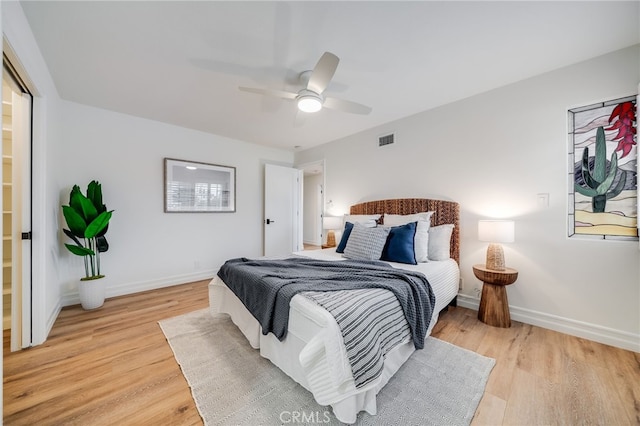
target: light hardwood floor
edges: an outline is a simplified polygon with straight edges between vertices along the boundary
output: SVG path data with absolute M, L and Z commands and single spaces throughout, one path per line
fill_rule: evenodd
M 162 319 L 207 307 L 208 280 L 110 299 L 97 311 L 85 312 L 78 306 L 63 309 L 46 344 L 16 353 L 8 353 L 8 335 L 4 340 L 4 424 L 9 425 L 179 425 L 202 424 L 192 399 L 189 388 L 157 323 Z M 496 359 L 485 394 L 473 421 L 473 425 L 640 425 L 640 354 L 627 351 L 516 322 L 508 329 L 498 329 L 479 322 L 474 311 L 463 308 L 453 308 L 443 314 L 434 331 L 434 336 L 457 345 Z

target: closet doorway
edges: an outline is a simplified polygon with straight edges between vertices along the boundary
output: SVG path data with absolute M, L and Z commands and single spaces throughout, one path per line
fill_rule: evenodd
M 31 162 L 32 96 L 7 57 L 3 55 L 2 92 L 2 217 L 2 257 L 3 331 L 10 334 L 10 350 L 15 351 L 31 346 L 32 338 L 31 261 Z

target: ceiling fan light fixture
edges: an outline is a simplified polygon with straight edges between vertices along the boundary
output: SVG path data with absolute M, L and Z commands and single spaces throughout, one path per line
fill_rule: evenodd
M 306 94 L 298 96 L 297 101 L 298 110 L 309 113 L 313 113 L 319 111 L 322 107 L 322 101 L 320 97 L 314 94 Z
M 304 71 L 299 74 L 299 86 L 304 87 L 297 92 L 259 88 L 239 87 L 242 91 L 270 96 L 288 100 L 295 100 L 299 111 L 307 113 L 314 113 L 326 108 L 332 110 L 337 110 L 350 113 L 366 115 L 370 113 L 372 109 L 370 107 L 346 100 L 335 98 L 329 96 L 325 97 L 324 92 L 329 86 L 334 75 L 340 59 L 336 55 L 329 52 L 325 52 L 318 61 L 313 70 Z M 296 118 L 295 127 L 299 126 L 305 114 L 296 114 Z

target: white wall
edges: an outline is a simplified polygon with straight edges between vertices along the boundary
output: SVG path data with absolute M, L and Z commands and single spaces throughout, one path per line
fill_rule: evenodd
M 102 269 L 107 277 L 107 297 L 214 276 L 221 264 L 231 257 L 262 255 L 264 162 L 293 165 L 293 152 L 263 147 L 197 131 L 68 102 L 62 100 L 61 131 L 65 141 L 57 153 L 59 172 L 57 180 L 63 184 L 59 191 L 59 204 L 68 203 L 68 193 L 74 183 L 84 188 L 94 178 L 102 183 L 104 201 L 108 209 L 115 210 L 107 233 L 110 249 L 101 256 Z M 164 213 L 163 178 L 164 157 L 204 162 L 236 167 L 236 213 Z M 81 258 L 71 255 L 60 243 L 58 247 L 60 260 L 66 270 L 61 283 L 66 303 L 76 302 L 76 283 L 83 273 Z
M 472 272 L 472 265 L 484 262 L 486 244 L 477 241 L 477 219 L 508 216 L 516 220 L 516 243 L 504 245 L 507 264 L 520 272 L 517 282 L 507 288 L 512 317 L 518 320 L 640 351 L 640 253 L 637 242 L 589 241 L 567 238 L 567 109 L 574 107 L 635 94 L 640 77 L 640 45 L 632 47 L 425 112 L 296 154 L 296 163 L 301 164 L 324 159 L 326 163 L 325 198 L 333 200 L 333 214 L 345 213 L 351 204 L 366 200 L 406 197 L 438 196 L 455 200 L 461 204 L 461 270 L 464 283 L 462 305 L 477 307 L 476 289 L 480 284 Z M 378 148 L 377 136 L 395 131 L 396 144 Z M 537 193 L 550 193 L 550 206 L 546 208 L 537 207 Z

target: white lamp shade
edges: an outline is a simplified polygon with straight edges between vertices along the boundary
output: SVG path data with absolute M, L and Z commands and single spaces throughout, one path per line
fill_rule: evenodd
M 339 216 L 324 216 L 323 219 L 323 229 L 332 230 L 342 229 L 343 218 Z
M 514 242 L 515 238 L 515 226 L 514 221 L 508 220 L 478 220 L 478 237 L 480 241 L 496 243 L 507 243 Z

